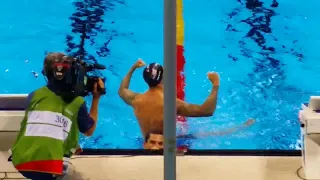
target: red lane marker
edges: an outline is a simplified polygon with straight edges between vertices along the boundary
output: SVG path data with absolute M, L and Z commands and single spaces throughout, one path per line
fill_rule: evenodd
M 177 76 L 176 74 L 177 80 L 177 97 L 182 100 L 186 99 L 185 98 L 185 82 L 184 67 L 185 63 L 184 50 L 184 46 L 180 45 L 177 45 Z M 177 121 L 184 122 L 186 121 L 186 119 L 185 117 L 177 116 Z

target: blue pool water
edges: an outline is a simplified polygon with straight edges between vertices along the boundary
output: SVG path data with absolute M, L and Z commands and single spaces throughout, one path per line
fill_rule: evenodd
M 219 94 L 218 107 L 213 117 L 207 118 L 188 118 L 188 131 L 193 134 L 211 131 L 219 131 L 241 124 L 248 118 L 256 118 L 256 123 L 250 127 L 229 135 L 203 138 L 191 141 L 191 148 L 196 149 L 294 149 L 299 148 L 299 130 L 297 115 L 301 103 L 307 101 L 310 95 L 320 95 L 320 57 L 317 53 L 320 41 L 318 21 L 319 13 L 317 0 L 302 1 L 276 0 L 265 0 L 262 6 L 258 3 L 253 5 L 243 0 L 228 0 L 222 1 L 204 0 L 198 1 L 184 0 L 185 42 L 185 50 L 186 100 L 195 103 L 202 103 L 211 87 L 206 77 L 207 71 L 218 71 L 221 77 L 221 86 Z M 98 0 L 70 1 L 54 0 L 50 1 L 36 0 L 26 0 L 18 2 L 4 1 L 0 7 L 0 35 L 1 67 L 0 65 L 1 93 L 28 93 L 45 84 L 44 78 L 40 75 L 43 59 L 46 52 L 57 51 L 78 53 L 82 24 L 87 23 L 86 35 L 91 37 L 83 45 L 89 57 L 109 67 L 104 73 L 107 78 L 107 95 L 101 100 L 98 127 L 93 137 L 87 138 L 81 136 L 81 145 L 86 148 L 95 148 L 110 149 L 117 148 L 136 149 L 142 147 L 137 139 L 141 138 L 139 127 L 131 109 L 118 98 L 117 91 L 121 79 L 132 64 L 141 56 L 147 63 L 156 61 L 162 63 L 163 57 L 163 2 L 158 0 Z M 142 80 L 141 70 L 137 70 L 132 79 L 131 88 L 135 91 L 145 91 L 147 87 Z M 38 79 L 32 72 L 40 73 Z

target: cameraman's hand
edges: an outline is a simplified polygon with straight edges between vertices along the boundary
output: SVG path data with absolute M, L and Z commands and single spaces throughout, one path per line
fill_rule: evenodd
M 145 63 L 140 57 L 134 65 L 133 64 L 134 68 L 139 68 L 145 66 Z
M 100 98 L 101 94 L 98 89 L 98 88 L 103 89 L 104 87 L 104 83 L 99 77 L 98 82 L 95 83 L 94 86 L 92 94 L 94 98 Z

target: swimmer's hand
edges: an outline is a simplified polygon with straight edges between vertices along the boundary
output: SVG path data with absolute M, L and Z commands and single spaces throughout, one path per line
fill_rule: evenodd
M 209 80 L 212 82 L 213 86 L 220 86 L 220 78 L 218 73 L 214 72 L 209 72 L 207 75 Z
M 134 68 L 138 68 L 142 67 L 146 65 L 144 61 L 143 61 L 140 57 L 135 64 L 133 66 Z
M 244 125 L 247 127 L 248 126 L 250 126 L 255 123 L 255 120 L 253 119 L 248 119 L 245 123 Z

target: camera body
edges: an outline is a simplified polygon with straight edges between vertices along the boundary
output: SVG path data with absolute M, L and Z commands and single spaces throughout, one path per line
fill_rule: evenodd
M 98 70 L 102 70 L 106 69 L 106 67 L 100 64 L 88 64 L 80 60 L 76 60 L 74 67 L 73 65 L 74 69 L 70 71 L 74 71 L 74 79 L 77 79 L 75 89 L 77 93 L 77 95 L 85 97 L 86 96 L 93 92 L 95 83 L 97 83 L 97 91 L 102 95 L 106 94 L 106 91 L 104 87 L 100 87 L 98 83 L 99 79 L 100 79 L 105 83 L 106 78 L 101 75 Z
M 106 78 L 102 76 L 99 70 L 103 70 L 107 68 L 103 65 L 95 63 L 96 64 L 89 64 L 81 60 L 72 57 L 68 57 L 69 61 L 61 62 L 53 64 L 52 69 L 55 84 L 59 86 L 64 89 L 62 93 L 74 96 L 82 96 L 84 97 L 88 95 L 93 92 L 95 83 L 98 83 L 99 77 L 105 83 Z M 103 95 L 106 93 L 106 89 L 98 86 L 97 89 L 100 94 Z

